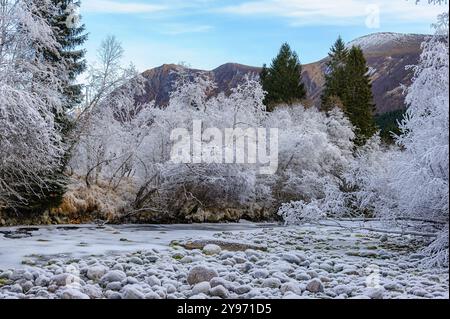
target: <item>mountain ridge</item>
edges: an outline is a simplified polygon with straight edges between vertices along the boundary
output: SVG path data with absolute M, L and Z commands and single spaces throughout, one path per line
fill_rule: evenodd
M 421 45 L 429 35 L 421 34 L 407 34 L 388 32 L 370 34 L 356 39 L 348 43 L 349 46 L 358 45 L 363 49 L 371 74 L 374 99 L 377 114 L 381 114 L 405 108 L 403 89 L 403 85 L 409 85 L 413 76 L 413 70 L 407 70 L 405 66 L 417 64 L 421 53 Z M 153 101 L 158 105 L 163 106 L 167 105 L 171 92 L 174 88 L 174 84 L 178 76 L 177 72 L 183 71 L 191 78 L 199 74 L 208 75 L 217 85 L 215 94 L 222 92 L 229 93 L 231 89 L 242 83 L 247 75 L 258 76 L 262 68 L 232 62 L 228 62 L 209 71 L 190 68 L 174 64 L 166 64 L 146 71 L 141 74 L 146 80 L 144 94 L 136 98 L 141 103 Z M 320 105 L 320 98 L 323 86 L 325 82 L 324 75 L 328 58 L 326 57 L 316 62 L 303 65 L 302 77 L 308 92 L 308 97 L 315 105 Z

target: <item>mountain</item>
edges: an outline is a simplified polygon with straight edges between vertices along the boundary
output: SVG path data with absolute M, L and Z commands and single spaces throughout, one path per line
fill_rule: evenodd
M 413 74 L 411 69 L 407 70 L 405 66 L 417 64 L 421 51 L 421 43 L 426 39 L 427 35 L 390 33 L 377 33 L 359 38 L 349 43 L 348 46 L 359 45 L 364 51 L 372 77 L 374 98 L 377 109 L 377 113 L 381 114 L 405 108 L 402 85 L 410 85 Z M 199 74 L 205 74 L 218 84 L 215 93 L 222 92 L 229 93 L 231 89 L 243 82 L 246 75 L 256 76 L 260 73 L 261 68 L 232 63 L 227 63 L 211 71 L 196 70 L 173 64 L 165 65 L 146 71 L 142 74 L 146 80 L 145 94 L 137 98 L 139 102 L 148 102 L 154 100 L 156 104 L 162 106 L 167 105 L 171 91 L 180 71 L 184 72 L 191 78 Z M 320 61 L 303 66 L 303 77 L 310 99 L 318 105 L 324 81 L 324 72 L 326 68 L 327 58 Z
M 359 38 L 349 43 L 348 46 L 360 46 L 364 51 L 372 81 L 374 100 L 376 105 L 377 113 L 381 114 L 406 108 L 405 107 L 404 98 L 402 85 L 410 85 L 413 74 L 413 70 L 405 68 L 410 65 L 417 65 L 421 52 L 421 43 L 425 41 L 427 37 L 426 35 L 412 34 L 386 33 L 376 33 Z M 326 67 L 327 57 L 321 61 L 303 66 L 303 78 L 308 91 L 309 97 L 317 103 L 320 103 L 320 97 L 324 81 L 324 74 Z
M 175 81 L 179 78 L 179 74 L 183 73 L 191 78 L 197 75 L 202 74 L 207 76 L 216 83 L 217 87 L 214 93 L 224 92 L 228 94 L 232 88 L 236 87 L 243 82 L 246 76 L 257 77 L 262 68 L 248 66 L 234 63 L 227 63 L 211 71 L 206 71 L 188 68 L 183 66 L 171 64 L 166 64 L 161 66 L 144 72 L 142 75 L 146 80 L 145 89 L 145 93 L 137 98 L 139 102 L 144 102 L 155 101 L 157 105 L 164 106 L 168 103 L 170 94 L 173 90 Z

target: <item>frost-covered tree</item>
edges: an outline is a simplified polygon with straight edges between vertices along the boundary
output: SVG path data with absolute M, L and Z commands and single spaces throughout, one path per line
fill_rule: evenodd
M 39 210 L 58 199 L 53 196 L 55 189 L 59 189 L 58 180 L 52 177 L 59 169 L 63 148 L 55 119 L 55 113 L 62 111 L 61 106 L 60 82 L 56 74 L 60 71 L 55 69 L 55 65 L 46 63 L 40 54 L 44 51 L 51 51 L 57 54 L 59 46 L 47 21 L 37 14 L 37 8 L 34 2 L 22 0 L 1 0 L 0 5 L 0 208 L 19 210 Z M 51 3 L 47 2 L 48 7 L 51 8 Z
M 406 102 L 408 107 L 405 117 L 400 126 L 402 133 L 396 142 L 404 148 L 401 161 L 395 163 L 393 181 L 393 186 L 398 193 L 398 205 L 399 213 L 438 221 L 442 221 L 446 224 L 443 236 L 447 240 L 440 240 L 434 245 L 430 247 L 430 251 L 434 256 L 433 262 L 448 265 L 448 230 L 449 208 L 449 53 L 448 12 L 440 16 L 436 27 L 436 35 L 422 45 L 423 51 L 419 63 L 414 69 L 415 73 L 413 83 L 407 90 Z

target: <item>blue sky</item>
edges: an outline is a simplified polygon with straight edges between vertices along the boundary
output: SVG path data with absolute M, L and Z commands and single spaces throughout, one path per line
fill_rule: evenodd
M 283 42 L 288 42 L 298 53 L 302 62 L 306 64 L 323 58 L 327 53 L 330 46 L 340 33 L 347 42 L 357 37 L 376 32 L 431 33 L 431 25 L 438 14 L 446 9 L 442 6 L 428 5 L 426 0 L 416 5 L 414 0 L 254 0 L 82 0 L 81 14 L 90 34 L 87 45 L 89 62 L 95 61 L 95 53 L 102 39 L 111 34 L 116 36 L 122 43 L 126 53 L 124 63 L 133 62 L 137 67 L 141 71 L 167 63 L 177 63 L 184 62 L 195 68 L 210 70 L 224 63 L 233 62 L 257 66 L 270 62 Z

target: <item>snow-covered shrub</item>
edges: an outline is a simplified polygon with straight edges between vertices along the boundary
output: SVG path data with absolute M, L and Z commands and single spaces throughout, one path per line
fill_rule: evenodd
M 280 167 L 272 186 L 274 196 L 279 204 L 286 203 L 279 212 L 286 222 L 290 222 L 306 218 L 319 218 L 327 214 L 343 214 L 346 210 L 345 198 L 340 190 L 345 186 L 342 177 L 352 159 L 353 140 L 355 136 L 353 132 L 352 126 L 340 109 L 334 108 L 328 115 L 313 108 L 306 109 L 300 105 L 289 108 L 279 108 L 271 115 L 269 120 L 271 126 L 283 128 L 280 132 Z
M 51 192 L 50 185 L 52 175 L 59 168 L 63 150 L 61 139 L 56 128 L 55 115 L 61 109 L 62 101 L 60 90 L 60 84 L 55 74 L 64 69 L 64 65 L 52 65 L 44 63 L 40 55 L 44 51 L 57 53 L 57 43 L 54 38 L 51 29 L 43 18 L 36 14 L 38 9 L 33 1 L 0 1 L 0 160 L 0 208 L 16 209 L 29 206 L 31 200 L 38 200 L 43 197 L 45 192 Z M 43 1 L 40 5 L 52 8 L 51 1 Z

